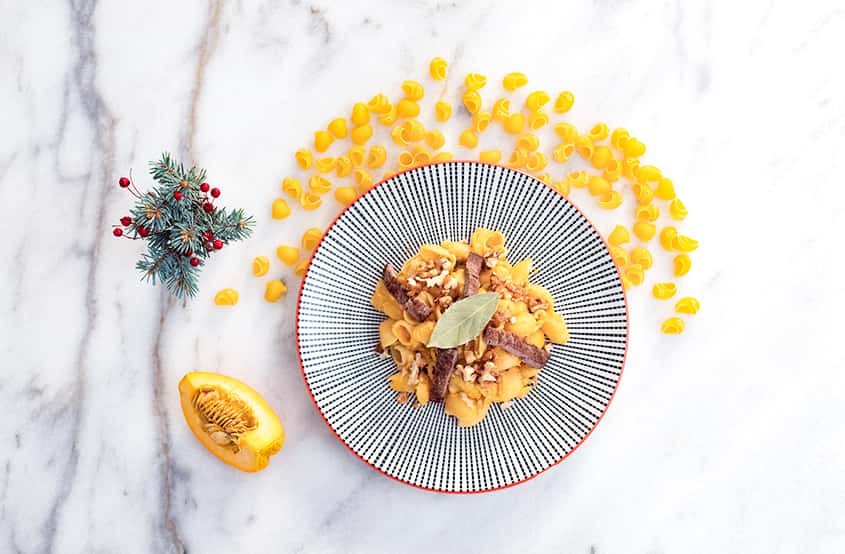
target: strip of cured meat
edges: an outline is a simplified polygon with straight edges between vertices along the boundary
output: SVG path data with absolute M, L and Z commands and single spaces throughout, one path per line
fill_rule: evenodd
M 410 296 L 405 288 L 399 280 L 398 275 L 394 267 L 388 263 L 384 268 L 382 278 L 386 288 L 402 307 L 406 311 L 417 321 L 423 321 L 427 319 L 431 313 L 431 309 L 426 304 L 419 300 Z
M 484 332 L 484 339 L 488 345 L 500 347 L 506 351 L 518 357 L 529 366 L 536 368 L 542 368 L 550 357 L 550 353 L 543 348 L 539 348 L 526 342 L 512 333 L 502 330 L 489 327 Z
M 458 356 L 458 351 L 455 347 L 448 349 L 438 349 L 436 353 L 436 361 L 433 376 L 433 384 L 430 395 L 430 401 L 439 402 L 444 399 L 448 386 L 449 380 L 457 362 Z
M 470 252 L 466 261 L 464 288 L 463 296 L 466 297 L 474 295 L 478 293 L 480 286 L 480 274 L 484 261 L 483 257 L 473 252 Z

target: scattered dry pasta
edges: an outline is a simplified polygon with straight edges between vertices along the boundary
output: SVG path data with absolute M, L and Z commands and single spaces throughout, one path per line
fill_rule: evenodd
M 299 257 L 299 248 L 292 246 L 283 245 L 276 248 L 276 253 L 277 257 L 286 265 L 291 266 L 296 263 Z
M 472 129 L 466 129 L 460 134 L 459 139 L 459 144 L 467 148 L 473 148 L 477 147 L 478 143 L 478 137 Z
M 273 201 L 271 214 L 273 219 L 283 219 L 289 216 L 291 212 L 290 208 L 285 200 L 280 198 Z
M 445 138 L 442 132 L 438 130 L 435 129 L 427 131 L 425 141 L 432 149 L 437 150 L 441 149 L 445 144 Z
M 676 312 L 689 315 L 695 315 L 698 311 L 700 307 L 700 303 L 696 298 L 692 297 L 685 297 L 678 300 L 675 307 Z
M 313 156 L 311 152 L 307 149 L 302 148 L 295 151 L 295 159 L 301 169 L 306 170 L 310 168 L 312 164 L 313 160 Z
M 327 127 L 328 131 L 332 134 L 334 138 L 339 139 L 345 139 L 348 133 L 346 119 L 344 118 L 335 118 L 329 123 Z
M 677 317 L 671 317 L 664 321 L 661 327 L 662 332 L 666 334 L 679 334 L 683 332 L 684 328 L 684 324 L 683 320 Z
M 529 116 L 527 124 L 530 130 L 538 130 L 548 124 L 550 120 L 548 115 L 544 110 L 539 109 L 536 111 L 532 112 Z
M 387 157 L 387 153 L 385 147 L 380 145 L 375 145 L 370 148 L 366 158 L 366 164 L 369 169 L 374 169 L 382 167 L 386 161 Z
M 512 92 L 528 83 L 527 76 L 523 73 L 516 72 L 512 72 L 504 76 L 502 81 L 503 87 L 507 90 Z
M 480 109 L 482 104 L 482 100 L 479 93 L 473 89 L 469 89 L 462 95 L 462 101 L 467 111 L 471 114 L 477 113 Z
M 631 262 L 638 264 L 644 269 L 648 269 L 652 267 L 653 263 L 653 258 L 651 252 L 646 248 L 642 246 L 636 246 L 631 249 L 630 256 Z
M 258 256 L 254 258 L 252 266 L 252 271 L 254 276 L 259 277 L 265 275 L 269 270 L 270 265 L 270 261 L 268 257 L 264 256 Z
M 676 277 L 681 277 L 687 274 L 691 268 L 691 260 L 688 254 L 682 252 L 673 258 L 673 272 Z
M 418 101 L 422 99 L 424 95 L 424 89 L 421 83 L 417 81 L 411 80 L 405 80 L 402 85 L 401 88 L 407 99 L 414 101 Z
M 350 205 L 354 201 L 357 196 L 357 192 L 354 187 L 346 186 L 336 188 L 334 194 L 336 200 L 345 206 Z
M 554 111 L 557 113 L 565 113 L 569 111 L 572 107 L 574 103 L 574 94 L 568 91 L 563 91 L 557 98 L 554 104 Z
M 546 104 L 550 99 L 549 95 L 545 91 L 539 90 L 541 91 L 535 91 L 531 93 L 526 97 L 525 101 L 525 105 L 528 110 L 532 111 L 536 111 Z
M 302 184 L 298 179 L 291 177 L 285 177 L 282 182 L 282 189 L 291 199 L 295 200 L 299 200 L 302 194 L 303 190 Z
M 493 149 L 491 150 L 484 150 L 479 153 L 479 161 L 487 163 L 499 163 L 501 160 L 501 151 L 497 149 Z
M 688 212 L 686 208 L 679 198 L 674 198 L 669 205 L 669 212 L 671 217 L 676 220 L 681 220 L 685 219 L 688 214 Z
M 469 89 L 475 90 L 483 88 L 486 84 L 487 81 L 486 76 L 476 73 L 471 73 L 466 75 L 465 80 L 465 86 Z
M 524 127 L 525 121 L 524 116 L 518 112 L 513 114 L 509 115 L 503 124 L 505 131 L 511 134 L 518 134 L 522 133 Z
M 492 110 L 492 116 L 494 120 L 498 121 L 503 122 L 509 117 L 510 113 L 510 101 L 505 98 L 499 98 L 494 104 Z
M 226 288 L 217 292 L 214 298 L 214 303 L 219 306 L 232 306 L 236 305 L 239 299 L 239 294 L 235 289 L 231 288 Z
M 655 298 L 661 300 L 665 300 L 670 298 L 674 296 L 677 291 L 677 287 L 675 283 L 667 282 L 661 282 L 659 283 L 655 283 L 652 289 L 652 293 Z
M 452 112 L 452 107 L 450 103 L 440 100 L 435 105 L 435 113 L 437 121 L 441 122 L 445 122 L 449 120 L 451 116 Z
M 314 133 L 314 147 L 317 152 L 322 153 L 326 151 L 332 143 L 333 143 L 334 139 L 331 134 L 327 131 L 323 130 L 319 130 Z
M 319 242 L 322 236 L 322 232 L 318 227 L 313 227 L 307 229 L 304 233 L 301 240 L 302 249 L 305 251 L 310 251 L 314 249 Z
M 615 246 L 619 246 L 622 244 L 630 242 L 631 238 L 628 229 L 621 225 L 617 224 L 608 236 L 607 240 L 609 244 Z
M 438 57 L 436 57 L 431 60 L 429 67 L 430 76 L 435 80 L 442 81 L 446 79 L 447 71 L 447 67 L 448 65 L 445 59 Z
M 475 133 L 479 134 L 485 131 L 491 122 L 492 120 L 492 115 L 488 112 L 480 110 L 473 115 L 472 122 L 472 128 Z
M 265 286 L 265 293 L 264 297 L 267 302 L 273 303 L 279 300 L 287 291 L 285 283 L 278 279 L 272 279 L 267 282 Z
M 643 242 L 649 242 L 653 238 L 656 233 L 656 227 L 653 223 L 641 221 L 636 221 L 633 225 L 632 229 L 635 235 Z

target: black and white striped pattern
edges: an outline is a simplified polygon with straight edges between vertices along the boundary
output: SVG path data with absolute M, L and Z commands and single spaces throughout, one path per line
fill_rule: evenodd
M 297 316 L 297 340 L 304 377 L 316 404 L 335 434 L 359 457 L 387 475 L 412 485 L 438 491 L 479 492 L 504 487 L 531 478 L 564 458 L 587 437 L 607 408 L 622 372 L 627 343 L 627 312 L 623 289 L 604 241 L 585 217 L 564 198 L 534 178 L 503 167 L 472 162 L 449 162 L 422 167 L 394 176 L 355 202 L 331 227 L 316 251 L 302 287 Z M 568 345 L 555 345 L 550 361 L 541 372 L 537 389 L 505 411 L 495 404 L 478 426 L 462 430 L 436 403 L 417 409 L 396 402 L 396 393 L 388 388 L 387 378 L 396 371 L 392 359 L 381 359 L 374 349 L 378 339 L 378 325 L 384 318 L 368 302 L 386 261 L 398 267 L 424 243 L 468 239 L 476 227 L 499 229 L 505 234 L 511 263 L 530 256 L 540 273 L 531 280 L 547 287 L 566 321 L 571 337 Z

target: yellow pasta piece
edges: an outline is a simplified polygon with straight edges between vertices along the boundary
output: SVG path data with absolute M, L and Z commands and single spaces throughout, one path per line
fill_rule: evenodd
M 487 81 L 486 76 L 478 73 L 468 73 L 465 78 L 465 86 L 469 89 L 477 90 L 483 88 L 486 84 Z
M 624 146 L 623 147 L 623 151 L 626 157 L 640 157 L 645 154 L 646 148 L 644 144 L 634 137 L 629 137 Z
M 620 163 L 617 159 L 613 158 L 606 163 L 602 176 L 610 182 L 615 182 L 621 176 L 622 168 Z
M 644 165 L 639 167 L 636 173 L 636 177 L 639 181 L 646 182 L 656 182 L 662 179 L 662 172 L 656 167 L 652 165 Z
M 302 249 L 305 251 L 312 251 L 317 245 L 322 237 L 322 230 L 316 227 L 306 229 L 304 233 L 301 240 Z
M 649 242 L 653 238 L 656 233 L 656 226 L 652 223 L 640 221 L 637 221 L 633 224 L 632 229 L 635 235 L 643 242 Z
M 696 298 L 692 297 L 685 297 L 680 299 L 679 299 L 675 306 L 676 312 L 689 315 L 696 315 L 700 308 L 700 303 Z
M 554 104 L 554 111 L 557 113 L 565 113 L 570 110 L 574 103 L 574 96 L 572 92 L 568 91 L 563 91 L 557 98 Z
M 378 116 L 378 121 L 384 126 L 391 126 L 397 121 L 398 117 L 397 105 L 392 105 L 388 111 Z
M 441 162 L 451 160 L 453 159 L 453 153 L 445 151 L 441 151 L 434 155 L 431 162 Z
M 337 139 L 342 139 L 346 138 L 348 132 L 347 127 L 346 118 L 335 118 L 328 124 L 327 128 L 330 133 Z
M 532 172 L 538 172 L 543 170 L 547 166 L 548 162 L 546 155 L 541 152 L 532 152 L 528 157 L 526 164 L 526 169 Z
M 264 297 L 267 302 L 273 303 L 279 300 L 287 291 L 285 283 L 278 279 L 274 279 L 267 282 L 265 288 L 265 293 Z
M 391 104 L 388 98 L 383 94 L 379 93 L 374 96 L 366 105 L 368 111 L 379 114 L 387 113 L 390 109 Z
M 501 151 L 497 149 L 493 149 L 491 150 L 484 150 L 479 153 L 479 161 L 487 163 L 499 163 L 501 159 Z
M 552 182 L 552 179 L 550 174 L 548 173 L 544 173 L 538 176 L 537 175 L 537 179 L 550 186 L 551 186 Z
M 354 104 L 352 110 L 350 120 L 354 126 L 360 126 L 369 123 L 370 119 L 370 115 L 369 111 L 367 107 L 364 103 L 359 102 Z
M 683 320 L 677 317 L 670 317 L 664 321 L 661 327 L 662 332 L 666 334 L 679 334 L 683 332 L 684 328 L 684 324 Z
M 311 167 L 313 161 L 313 157 L 311 152 L 307 149 L 301 148 L 296 151 L 294 157 L 298 164 L 301 169 L 306 170 Z
M 273 219 L 283 219 L 289 216 L 291 212 L 291 210 L 287 203 L 284 199 L 278 198 L 273 201 L 271 213 Z
M 675 227 L 667 226 L 662 229 L 660 233 L 659 238 L 661 245 L 665 250 L 671 252 L 672 250 L 672 243 L 677 235 L 677 231 Z
M 277 257 L 286 265 L 291 266 L 296 263 L 299 257 L 299 248 L 292 246 L 283 245 L 276 248 L 276 253 Z
M 412 150 L 414 157 L 414 166 L 424 165 L 431 162 L 431 155 L 427 148 L 423 145 L 416 145 Z
M 615 209 L 619 207 L 623 202 L 623 198 L 620 192 L 612 189 L 607 192 L 601 195 L 598 200 L 599 206 L 605 209 Z
M 373 181 L 372 177 L 369 172 L 364 169 L 360 168 L 356 168 L 353 172 L 354 179 L 358 188 L 359 193 L 364 193 L 371 189 L 373 185 Z
M 636 181 L 632 185 L 632 191 L 639 204 L 643 205 L 651 203 L 654 197 L 654 190 L 647 184 L 642 182 Z
M 324 158 L 319 158 L 314 162 L 315 169 L 321 173 L 328 173 L 334 170 L 335 166 L 335 158 L 331 157 L 322 157 Z
M 521 148 L 517 148 L 512 151 L 507 163 L 508 166 L 516 169 L 524 167 L 528 159 L 529 152 Z
M 420 108 L 418 103 L 403 97 L 397 104 L 396 107 L 397 115 L 403 118 L 414 117 L 418 116 L 420 112 Z
M 383 166 L 387 158 L 387 153 L 385 147 L 380 145 L 375 145 L 370 148 L 366 160 L 366 164 L 368 168 L 373 169 L 379 168 Z
M 698 245 L 698 241 L 691 238 L 685 235 L 677 235 L 671 240 L 671 245 L 674 250 L 686 253 L 691 252 L 697 249 Z
M 642 246 L 634 246 L 630 252 L 630 259 L 632 263 L 639 264 L 643 269 L 647 270 L 653 266 L 653 258 L 651 252 L 646 248 Z
M 366 156 L 366 149 L 362 146 L 356 145 L 351 147 L 347 153 L 347 155 L 352 162 L 354 167 L 359 167 L 364 165 Z
M 367 124 L 360 126 L 352 128 L 351 139 L 355 144 L 362 145 L 366 143 L 373 135 L 373 130 L 371 126 Z
M 628 278 L 624 276 L 624 273 L 620 278 L 622 283 L 623 289 L 627 291 L 628 290 L 633 286 L 633 285 Z
M 270 265 L 270 261 L 268 257 L 264 256 L 258 256 L 253 259 L 252 271 L 254 276 L 259 277 L 265 275 L 269 270 Z
M 421 83 L 417 81 L 411 80 L 407 80 L 402 83 L 401 88 L 407 99 L 414 101 L 418 101 L 424 97 L 424 89 Z
M 681 277 L 687 274 L 691 268 L 691 259 L 688 254 L 682 253 L 675 256 L 673 260 L 673 272 L 676 277 Z
M 565 344 L 569 338 L 569 334 L 565 322 L 560 314 L 553 312 L 544 320 L 541 330 L 553 342 L 559 344 Z
M 656 188 L 655 189 L 655 196 L 663 200 L 670 200 L 674 199 L 676 195 L 675 192 L 673 182 L 671 179 L 665 178 L 660 179 Z
M 637 286 L 641 285 L 644 280 L 644 269 L 639 264 L 631 263 L 625 269 L 623 273 L 625 277 L 633 286 Z
M 659 216 L 659 208 L 653 204 L 639 205 L 635 210 L 635 221 L 653 222 L 657 220 Z
M 622 244 L 630 242 L 630 234 L 627 228 L 621 225 L 617 224 L 608 236 L 607 240 L 609 244 L 614 246 L 618 246 Z
M 599 122 L 592 127 L 588 133 L 588 135 L 594 142 L 603 140 L 607 138 L 609 134 L 609 129 L 606 123 L 603 122 Z
M 391 130 L 391 137 L 394 143 L 399 146 L 406 146 L 410 143 L 406 138 L 405 128 L 401 125 L 395 125 Z
M 408 119 L 403 122 L 402 127 L 404 135 L 408 142 L 420 142 L 424 140 L 426 131 L 422 123 L 415 119 Z
M 334 194 L 337 201 L 346 206 L 350 205 L 354 201 L 357 196 L 357 192 L 355 188 L 350 186 L 345 186 L 336 188 Z
M 462 96 L 462 101 L 465 107 L 470 114 L 476 114 L 480 109 L 482 104 L 482 100 L 480 94 L 476 90 L 472 89 L 468 89 Z
M 539 90 L 541 91 L 535 91 L 527 95 L 525 101 L 525 105 L 528 110 L 532 111 L 536 111 L 546 104 L 550 99 L 549 95 L 545 91 Z
M 669 212 L 671 217 L 676 220 L 681 220 L 685 219 L 688 214 L 687 209 L 679 198 L 674 198 L 670 203 L 669 208 Z
M 308 183 L 308 187 L 311 192 L 317 194 L 323 194 L 331 190 L 332 183 L 325 178 L 319 175 L 312 175 L 309 179 Z
M 304 192 L 299 201 L 301 207 L 306 210 L 310 211 L 319 208 L 322 203 L 320 196 L 311 192 Z
M 564 143 L 574 143 L 575 139 L 578 135 L 577 128 L 573 125 L 566 122 L 561 122 L 563 123 L 558 123 L 553 127 L 554 131 L 558 136 Z
M 566 180 L 560 180 L 562 181 L 557 181 L 551 186 L 564 197 L 568 197 L 571 191 L 570 183 Z
M 623 151 L 625 144 L 630 137 L 629 132 L 624 128 L 617 128 L 612 132 L 610 141 L 612 146 L 619 151 Z
M 401 171 L 410 168 L 414 166 L 414 157 L 413 153 L 407 150 L 402 150 L 399 154 L 397 158 L 398 164 L 398 169 Z
M 447 67 L 448 65 L 445 59 L 438 57 L 436 57 L 431 60 L 429 67 L 430 76 L 435 80 L 442 81 L 446 79 L 447 71 Z
M 661 300 L 665 300 L 670 298 L 675 295 L 677 291 L 677 287 L 675 283 L 669 282 L 660 282 L 653 285 L 652 293 L 655 298 Z
M 437 121 L 441 122 L 445 122 L 449 120 L 451 116 L 452 112 L 452 107 L 450 103 L 441 100 L 435 103 L 435 113 Z
M 569 185 L 574 188 L 585 188 L 589 179 L 589 175 L 584 171 L 578 171 L 574 172 L 571 172 L 567 174 L 566 180 Z
M 478 136 L 474 133 L 472 129 L 466 129 L 460 134 L 459 139 L 459 144 L 467 148 L 473 148 L 477 147 L 478 143 Z
M 282 190 L 291 198 L 295 200 L 299 199 L 301 195 L 303 190 L 301 182 L 297 179 L 292 177 L 285 177 L 282 182 Z
M 595 147 L 591 160 L 593 167 L 597 169 L 602 169 L 606 168 L 610 161 L 615 159 L 614 158 L 612 151 L 609 147 L 602 145 Z
M 580 135 L 575 138 L 574 143 L 575 149 L 581 157 L 587 161 L 590 161 L 594 152 L 594 146 L 592 141 L 587 135 Z
M 609 249 L 611 256 L 616 266 L 620 269 L 624 269 L 624 267 L 628 265 L 630 259 L 627 251 L 623 247 L 619 246 L 611 245 Z
M 397 174 L 395 173 L 397 172 L 388 170 L 382 176 L 382 181 L 387 180 Z
M 570 143 L 562 143 L 553 149 L 552 156 L 555 161 L 559 163 L 565 163 L 569 158 L 574 151 L 574 144 Z
M 438 150 L 444 146 L 445 142 L 445 138 L 442 132 L 435 129 L 427 131 L 425 140 L 428 145 L 434 150 Z
M 346 156 L 340 156 L 335 159 L 335 168 L 337 177 L 342 178 L 347 176 L 351 174 L 352 169 L 353 165 L 351 159 Z
M 524 117 L 521 112 L 510 114 L 503 124 L 504 130 L 509 133 L 514 135 L 522 133 L 524 126 L 525 121 Z
M 528 83 L 527 76 L 523 73 L 517 72 L 513 72 L 505 75 L 502 82 L 503 88 L 511 92 L 512 92 Z
M 541 109 L 537 109 L 539 110 L 532 112 L 529 116 L 527 124 L 530 130 L 538 130 L 545 126 L 545 125 L 549 123 L 549 117 L 547 113 Z
M 516 143 L 516 148 L 521 148 L 527 151 L 532 152 L 537 150 L 539 146 L 539 139 L 536 134 L 528 133 L 524 133 L 517 138 Z
M 323 130 L 319 130 L 314 132 L 314 147 L 317 152 L 322 153 L 326 151 L 332 143 L 334 139 L 331 134 L 327 131 Z
M 603 178 L 596 175 L 590 176 L 588 181 L 587 186 L 589 193 L 593 196 L 599 196 L 604 194 L 610 191 L 611 187 L 609 183 Z
M 309 264 L 310 260 L 306 258 L 296 265 L 294 271 L 295 275 L 300 276 L 304 276 L 308 269 Z
M 472 128 L 475 133 L 479 134 L 485 131 L 487 127 L 488 127 L 492 120 L 492 115 L 486 111 L 481 110 L 473 115 L 472 122 Z
M 492 111 L 492 116 L 494 120 L 498 121 L 503 122 L 509 117 L 510 113 L 510 101 L 505 98 L 501 98 L 496 100 L 493 106 Z
M 624 176 L 630 179 L 635 179 L 636 172 L 639 167 L 640 163 L 637 158 L 625 158 L 623 162 L 622 173 Z
M 238 293 L 235 289 L 231 288 L 227 288 L 221 290 L 217 292 L 214 298 L 214 303 L 219 306 L 233 306 L 237 304 L 239 297 Z

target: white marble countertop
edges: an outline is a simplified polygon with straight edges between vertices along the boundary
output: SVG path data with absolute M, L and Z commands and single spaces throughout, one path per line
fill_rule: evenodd
M 0 37 L 0 202 L 7 211 L 2 225 L 0 291 L 0 400 L 8 416 L 0 431 L 0 552 L 575 552 L 579 553 L 692 552 L 845 552 L 845 374 L 841 232 L 845 80 L 837 54 L 845 45 L 845 14 L 839 1 L 577 2 L 315 2 L 77 2 L 3 2 Z M 672 176 L 691 214 L 684 226 L 702 242 L 685 287 L 702 299 L 702 310 L 679 338 L 655 331 L 667 313 L 641 289 L 630 294 L 631 344 L 622 385 L 607 415 L 588 441 L 562 465 L 514 489 L 474 496 L 439 495 L 413 489 L 379 475 L 349 453 L 322 422 L 302 384 L 293 341 L 295 293 L 274 306 L 263 302 L 261 286 L 248 272 L 251 258 L 297 240 L 305 222 L 329 222 L 336 206 L 280 222 L 268 221 L 268 204 L 293 166 L 290 152 L 309 141 L 313 130 L 379 91 L 395 94 L 403 78 L 426 79 L 428 59 L 439 54 L 452 63 L 453 76 L 476 70 L 498 80 L 505 71 L 524 70 L 535 86 L 576 92 L 572 121 L 626 126 L 647 143 L 651 159 Z M 113 183 L 132 166 L 137 176 L 164 148 L 206 167 L 230 206 L 242 206 L 262 219 L 252 240 L 226 249 L 203 275 L 200 296 L 186 308 L 138 281 L 133 266 L 141 245 L 112 239 L 109 225 L 126 211 L 127 199 Z M 188 370 L 226 371 L 261 390 L 287 427 L 287 444 L 266 471 L 244 475 L 217 461 L 192 437 L 180 413 L 176 384 Z M 213 292 L 227 285 L 242 291 L 234 310 L 212 306 Z

